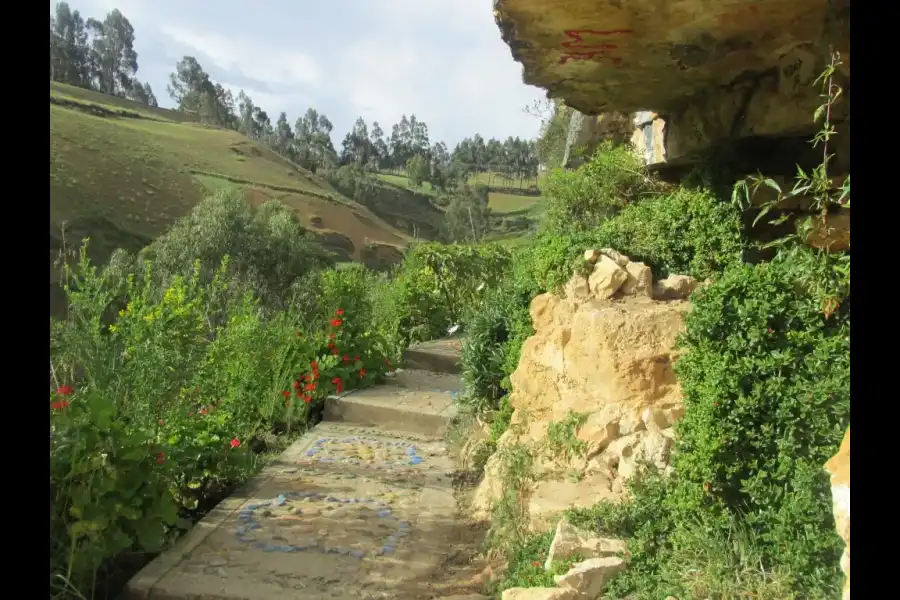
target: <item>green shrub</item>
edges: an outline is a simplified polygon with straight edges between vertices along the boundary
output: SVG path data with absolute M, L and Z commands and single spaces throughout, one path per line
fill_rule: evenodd
M 612 581 L 606 592 L 617 597 L 655 598 L 669 596 L 696 597 L 825 598 L 839 597 L 841 578 L 838 562 L 843 546 L 834 529 L 829 481 L 822 465 L 836 452 L 849 421 L 849 259 L 796 246 L 783 249 L 772 263 L 730 268 L 717 282 L 695 294 L 680 345 L 683 355 L 676 364 L 687 412 L 677 425 L 672 477 L 668 479 L 648 468 L 630 482 L 630 501 L 618 506 L 608 504 L 572 515 L 584 526 L 593 522 L 602 532 L 628 538 L 630 569 Z
M 834 530 L 829 483 L 822 465 L 838 448 L 850 417 L 849 258 L 796 247 L 782 253 L 772 262 L 729 270 L 721 280 L 696 295 L 681 344 L 685 353 L 676 365 L 685 400 L 686 414 L 678 426 L 675 466 L 687 489 L 680 501 L 701 509 L 714 501 L 728 511 L 744 513 L 748 525 L 761 537 L 763 558 L 770 564 L 790 569 L 806 591 L 835 589 L 839 581 L 838 560 L 843 547 Z M 705 484 L 711 491 L 711 498 L 699 492 Z
M 596 151 L 590 161 L 574 171 L 556 169 L 551 173 L 544 186 L 544 192 L 548 198 L 547 225 L 555 232 L 582 231 L 593 229 L 631 203 L 638 202 L 659 189 L 659 184 L 648 177 L 640 157 L 627 146 L 617 145 L 607 140 Z
M 509 251 L 498 244 L 468 245 L 425 243 L 414 246 L 407 254 L 402 264 L 394 274 L 391 294 L 395 305 L 392 318 L 392 328 L 404 346 L 412 342 L 434 339 L 445 335 L 449 327 L 460 323 L 487 291 L 498 285 L 510 260 Z
M 230 257 L 229 275 L 246 290 L 251 292 L 262 301 L 264 307 L 283 308 L 290 304 L 292 287 L 296 280 L 311 271 L 324 267 L 333 262 L 315 238 L 300 226 L 294 213 L 276 200 L 270 201 L 255 209 L 244 199 L 242 190 L 222 189 L 199 203 L 189 215 L 177 221 L 169 231 L 156 240 L 142 252 L 143 257 L 153 262 L 155 275 L 163 282 L 175 275 L 189 276 L 197 259 L 204 267 L 201 279 L 207 281 L 226 255 Z
M 743 247 L 740 211 L 730 203 L 719 201 L 706 190 L 680 188 L 672 192 L 629 205 L 616 216 L 603 224 L 599 237 L 605 244 L 627 255 L 634 260 L 645 262 L 652 268 L 656 278 L 663 278 L 672 273 L 691 275 L 701 280 L 714 276 L 730 266 L 741 264 Z

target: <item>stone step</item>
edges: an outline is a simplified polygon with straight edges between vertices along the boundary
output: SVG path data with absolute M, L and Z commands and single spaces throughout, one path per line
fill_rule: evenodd
M 394 598 L 400 600 L 431 598 L 428 585 L 441 578 L 449 549 L 466 526 L 456 519 L 455 499 L 449 482 L 453 464 L 442 441 L 433 438 L 323 422 L 305 435 L 240 490 L 217 506 L 171 549 L 159 556 L 129 582 L 123 600 L 270 600 L 285 598 L 316 600 L 340 598 Z
M 403 352 L 403 360 L 406 367 L 412 369 L 427 370 L 439 373 L 460 374 L 461 370 L 460 357 L 463 338 L 459 337 L 424 342 L 411 346 Z
M 330 422 L 341 422 L 433 436 L 442 436 L 457 413 L 456 399 L 460 388 L 459 378 L 454 375 L 409 369 L 399 371 L 384 384 L 360 390 L 355 390 L 327 398 L 325 403 L 324 420 Z

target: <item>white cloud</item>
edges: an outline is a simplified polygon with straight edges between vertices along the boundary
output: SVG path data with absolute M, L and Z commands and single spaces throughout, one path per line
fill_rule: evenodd
M 163 24 L 161 28 L 162 32 L 177 42 L 195 49 L 212 59 L 217 67 L 225 71 L 232 71 L 273 85 L 310 86 L 318 85 L 321 81 L 321 71 L 313 59 L 298 49 L 271 45 L 259 39 L 239 38 L 228 38 L 217 33 L 193 29 L 179 25 Z

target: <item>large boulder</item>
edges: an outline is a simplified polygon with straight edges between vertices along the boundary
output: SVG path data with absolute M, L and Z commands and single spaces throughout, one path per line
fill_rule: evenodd
M 649 268 L 607 248 L 585 252 L 586 268 L 578 270 L 561 295 L 543 294 L 532 300 L 531 313 L 535 334 L 524 342 L 519 365 L 511 377 L 513 390 L 509 401 L 514 410 L 510 427 L 498 441 L 498 450 L 487 460 L 485 475 L 474 496 L 475 512 L 485 518 L 504 488 L 502 458 L 504 449 L 519 443 L 532 448 L 534 459 L 532 477 L 523 500 L 532 527 L 552 526 L 564 510 L 573 506 L 588 507 L 603 499 L 616 500 L 622 497 L 625 482 L 634 472 L 642 457 L 666 470 L 673 441 L 672 426 L 683 413 L 682 396 L 672 368 L 675 340 L 683 328 L 683 316 L 690 306 L 684 298 L 658 302 L 651 297 L 653 282 Z M 565 457 L 553 456 L 544 450 L 550 423 L 564 421 L 572 412 L 584 416 L 574 435 L 581 450 Z

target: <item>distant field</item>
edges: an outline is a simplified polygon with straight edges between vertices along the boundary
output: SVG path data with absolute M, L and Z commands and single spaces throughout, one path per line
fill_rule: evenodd
M 500 214 L 530 211 L 540 205 L 542 200 L 540 196 L 521 195 L 507 192 L 493 192 L 489 193 L 489 207 L 496 213 Z M 421 187 L 415 188 L 406 176 L 378 173 L 379 178 L 389 183 L 408 189 L 425 193 L 436 193 L 427 182 Z M 474 176 L 469 182 L 477 182 Z M 485 176 L 484 181 L 488 181 Z M 495 178 L 495 182 L 500 180 Z
M 417 192 L 427 194 L 432 196 L 437 195 L 437 193 L 429 182 L 423 182 L 423 184 L 417 187 L 413 185 L 409 178 L 404 175 L 395 175 L 382 173 L 378 173 L 378 177 L 385 182 Z
M 327 182 L 234 131 L 210 127 L 194 122 L 191 116 L 163 109 L 150 109 L 126 100 L 51 82 L 50 127 L 50 184 L 51 254 L 60 243 L 58 230 L 64 221 L 68 223 L 70 241 L 89 235 L 94 256 L 102 260 L 114 247 L 139 248 L 166 230 L 174 220 L 188 213 L 204 195 L 220 187 L 234 186 L 248 190 L 248 198 L 255 203 L 275 197 L 295 210 L 303 224 L 322 234 L 338 233 L 352 241 L 354 259 L 359 256 L 359 250 L 368 243 L 404 246 L 410 238 L 363 206 L 339 194 Z M 110 116 L 110 111 L 130 116 Z
M 509 178 L 500 173 L 490 172 L 480 172 L 472 175 L 469 180 L 470 184 L 479 183 L 491 187 L 514 188 L 525 190 L 539 186 L 537 178 L 526 178 L 521 180 L 514 178 Z

